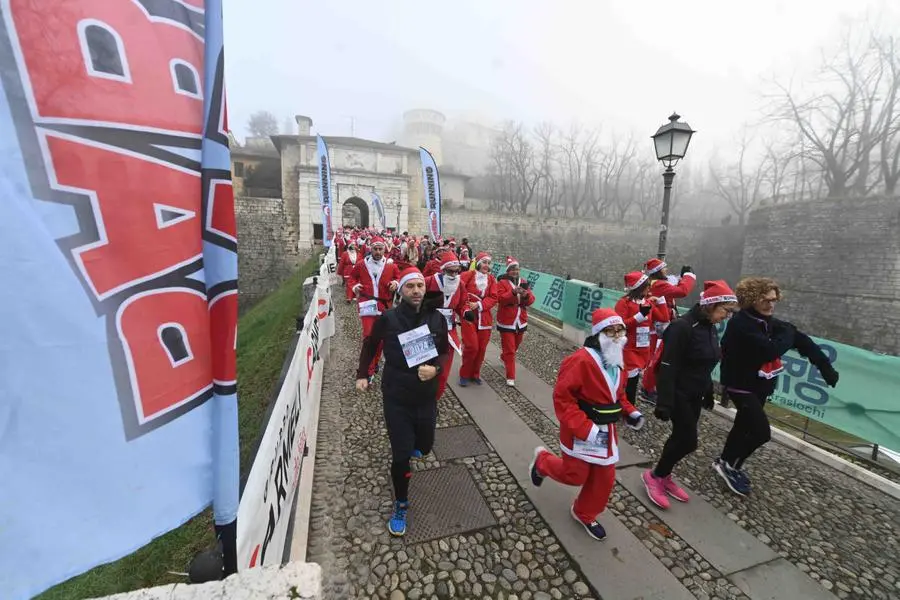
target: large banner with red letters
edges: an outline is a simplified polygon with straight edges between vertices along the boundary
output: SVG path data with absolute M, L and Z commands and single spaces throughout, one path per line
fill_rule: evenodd
M 96 565 L 120 558 L 213 504 L 216 525 L 232 524 L 237 513 L 238 467 L 235 347 L 237 303 L 236 239 L 223 81 L 221 0 L 0 0 L 0 333 L 0 589 L 4 598 L 25 598 Z

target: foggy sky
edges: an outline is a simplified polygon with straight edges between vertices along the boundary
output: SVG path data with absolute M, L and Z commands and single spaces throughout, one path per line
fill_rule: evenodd
M 230 126 L 240 140 L 245 136 L 248 116 L 257 109 L 271 110 L 281 123 L 287 115 L 304 114 L 314 119 L 314 130 L 325 135 L 350 135 L 353 116 L 356 136 L 388 141 L 404 110 L 416 107 L 434 108 L 451 116 L 467 114 L 491 123 L 505 118 L 536 122 L 603 124 L 604 129 L 650 136 L 674 109 L 700 133 L 692 143 L 692 152 L 705 155 L 734 139 L 743 123 L 757 119 L 765 82 L 777 72 L 783 79 L 807 71 L 817 62 L 821 48 L 839 34 L 842 22 L 884 9 L 886 0 L 758 0 L 754 2 L 646 0 L 637 1 L 457 0 L 451 2 L 344 0 L 313 2 L 306 0 L 224 0 L 226 71 Z

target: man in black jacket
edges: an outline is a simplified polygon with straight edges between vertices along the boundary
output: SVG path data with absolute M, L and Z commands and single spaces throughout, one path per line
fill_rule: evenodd
M 673 481 L 672 472 L 678 462 L 698 448 L 698 424 L 702 408 L 712 409 L 714 404 L 711 374 L 721 355 L 715 326 L 729 317 L 737 308 L 737 299 L 725 281 L 704 281 L 704 289 L 699 303 L 686 314 L 673 321 L 664 331 L 662 354 L 657 375 L 658 397 L 654 415 L 662 421 L 672 420 L 672 432 L 665 444 L 657 466 L 642 475 L 649 498 L 661 508 L 669 508 L 668 496 L 685 503 L 689 500 L 688 494 Z
M 381 383 L 385 421 L 392 452 L 391 474 L 395 496 L 394 509 L 387 527 L 392 536 L 403 536 L 406 531 L 406 517 L 409 506 L 408 492 L 411 473 L 410 456 L 421 456 L 430 452 L 434 442 L 437 411 L 437 376 L 446 365 L 450 350 L 446 318 L 432 307 L 424 303 L 426 286 L 424 276 L 416 267 L 409 267 L 402 272 L 399 282 L 401 301 L 397 306 L 384 312 L 375 323 L 370 336 L 364 340 L 357 376 L 356 388 L 362 392 L 368 389 L 368 369 L 379 343 L 383 342 L 385 365 Z
M 763 407 L 775 389 L 778 375 L 782 370 L 781 356 L 791 349 L 795 349 L 817 367 L 826 383 L 832 387 L 836 386 L 839 376 L 828 358 L 809 336 L 801 332 L 793 324 L 773 317 L 775 305 L 782 297 L 777 282 L 768 278 L 753 277 L 742 280 L 737 287 L 736 292 L 742 311 L 729 322 L 722 340 L 722 352 L 721 383 L 728 398 L 734 402 L 737 414 L 721 455 L 712 466 L 733 492 L 744 496 L 750 492 L 750 481 L 742 467 L 747 458 L 770 439 L 770 425 Z

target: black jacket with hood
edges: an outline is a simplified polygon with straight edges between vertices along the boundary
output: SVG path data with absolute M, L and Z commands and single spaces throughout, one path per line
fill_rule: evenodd
M 721 357 L 721 352 L 716 329 L 700 308 L 699 304 L 695 304 L 687 313 L 671 322 L 663 334 L 663 350 L 659 365 L 657 380 L 658 406 L 673 408 L 676 402 L 686 401 L 699 404 L 712 394 L 712 381 L 711 374 Z

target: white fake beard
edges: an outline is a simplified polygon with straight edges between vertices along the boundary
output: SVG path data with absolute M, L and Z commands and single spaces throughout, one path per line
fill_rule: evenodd
M 480 271 L 476 271 L 475 282 L 477 287 L 479 291 L 484 292 L 488 285 L 488 275 Z
M 348 255 L 351 261 L 351 262 L 355 263 L 357 258 L 357 254 L 355 250 L 351 250 L 353 251 L 348 251 Z
M 627 337 L 611 338 L 602 333 L 598 335 L 602 356 L 607 365 L 623 368 L 624 364 L 623 350 L 627 341 Z
M 444 273 L 443 280 L 444 292 L 445 296 L 452 296 L 458 288 L 460 280 L 459 276 L 451 276 Z

